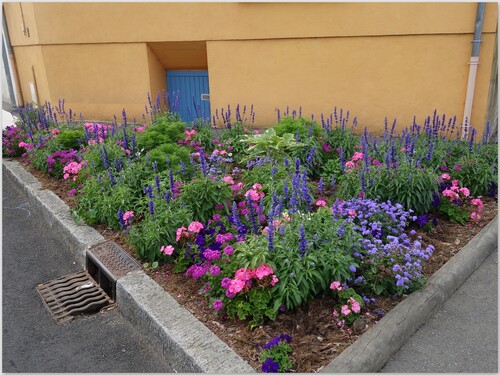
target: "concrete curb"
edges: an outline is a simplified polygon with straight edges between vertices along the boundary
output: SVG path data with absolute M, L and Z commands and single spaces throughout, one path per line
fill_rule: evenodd
M 255 372 L 253 368 L 189 312 L 181 306 L 155 282 L 142 271 L 135 271 L 118 280 L 116 288 L 117 302 L 124 316 L 149 335 L 155 344 L 162 347 L 164 357 L 172 367 L 181 372 L 246 373 Z M 420 326 L 426 322 L 438 306 L 448 299 L 451 295 L 479 266 L 496 248 L 498 236 L 498 217 L 496 217 L 449 261 L 431 277 L 423 289 L 410 295 L 393 309 L 371 329 L 364 334 L 352 345 L 325 367 L 320 372 L 350 373 L 355 372 L 377 372 Z M 3 160 L 3 175 L 13 180 L 23 191 L 34 208 L 41 213 L 51 228 L 60 232 L 67 243 L 70 250 L 81 266 L 85 268 L 85 252 L 89 247 L 105 240 L 102 236 L 92 228 L 82 224 L 76 224 L 68 208 L 63 201 L 51 191 L 43 190 L 39 181 L 15 161 Z
M 168 363 L 179 372 L 240 373 L 254 373 L 253 368 L 188 311 L 181 306 L 155 282 L 142 271 L 135 271 L 118 280 L 116 288 L 116 301 L 123 315 L 150 337 L 154 343 L 163 349 L 163 356 Z M 50 228 L 57 231 L 67 246 L 60 251 L 69 251 L 81 267 L 85 269 L 85 253 L 88 248 L 106 240 L 96 230 L 84 224 L 76 224 L 67 205 L 51 191 L 42 189 L 42 184 L 16 161 L 3 159 L 2 163 L 3 169 L 2 177 L 11 179 L 23 192 L 34 209 L 41 213 Z
M 498 233 L 498 215 L 490 223 L 429 279 L 425 287 L 421 290 L 413 293 L 401 302 L 374 326 L 364 334 L 352 345 L 326 366 L 320 372 L 333 373 L 345 373 L 378 372 L 384 365 L 415 332 L 430 318 L 434 311 L 446 301 L 453 293 L 481 264 L 497 247 Z
M 33 175 L 28 172 L 16 161 L 3 159 L 2 163 L 3 169 L 3 176 L 12 180 L 23 192 L 34 209 L 43 216 L 49 228 L 57 231 L 61 234 L 61 238 L 73 257 L 75 258 L 78 265 L 85 268 L 85 252 L 89 247 L 98 243 L 104 241 L 104 237 L 92 228 L 82 223 L 76 223 L 72 215 L 68 206 L 52 191 L 43 189 L 41 184 Z

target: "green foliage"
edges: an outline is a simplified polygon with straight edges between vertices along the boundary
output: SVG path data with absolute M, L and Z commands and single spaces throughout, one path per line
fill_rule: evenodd
M 431 208 L 433 197 L 433 193 L 437 191 L 438 186 L 437 181 L 438 175 L 431 171 L 422 168 L 407 164 L 401 164 L 396 168 L 391 168 L 384 165 L 380 166 L 371 166 L 368 172 L 364 176 L 366 184 L 365 198 L 374 199 L 380 198 L 380 201 L 388 201 L 401 203 L 406 210 L 412 209 L 418 215 L 428 212 Z M 347 199 L 355 197 L 362 192 L 361 175 L 363 167 L 361 165 L 359 168 L 351 171 L 340 178 L 340 189 L 343 197 Z
M 144 220 L 132 226 L 129 232 L 128 242 L 136 249 L 136 253 L 139 257 L 153 262 L 157 260 L 166 260 L 171 259 L 160 253 L 161 246 L 169 244 L 175 244 L 176 229 L 186 225 L 192 221 L 192 215 L 189 209 L 182 206 L 180 201 L 176 200 L 167 205 L 164 200 L 157 199 L 155 206 L 155 215 L 153 216 L 148 213 L 145 214 Z
M 266 358 L 271 358 L 275 362 L 279 363 L 279 372 L 282 373 L 288 372 L 293 366 L 292 359 L 291 361 L 290 355 L 293 351 L 290 345 L 284 341 L 280 340 L 278 345 L 274 345 L 267 349 L 262 351 L 260 356 L 261 362 L 265 362 Z
M 202 178 L 195 179 L 183 185 L 183 187 L 180 198 L 183 200 L 193 213 L 193 220 L 199 221 L 203 223 L 208 221 L 208 219 L 216 213 L 216 205 L 220 204 L 224 206 L 226 213 L 229 213 L 230 208 L 228 205 L 232 197 L 232 192 L 229 186 L 224 182 L 214 180 L 208 177 L 200 177 Z
M 329 154 L 328 158 L 338 158 L 339 153 L 335 151 L 338 149 L 343 149 L 346 160 L 347 160 L 354 154 L 355 150 L 355 146 L 359 145 L 359 137 L 353 135 L 351 129 L 344 128 L 344 130 L 339 127 L 334 127 L 329 133 L 326 138 L 327 142 L 334 149 L 327 154 Z
M 148 126 L 143 132 L 139 133 L 137 140 L 139 149 L 149 151 L 163 144 L 170 143 L 177 144 L 178 141 L 184 139 L 184 131 L 186 128 L 186 124 L 182 122 L 170 122 L 166 117 L 161 117 L 154 120 L 153 125 Z
M 291 152 L 296 149 L 303 148 L 304 144 L 296 141 L 294 135 L 290 133 L 286 133 L 282 136 L 278 136 L 273 128 L 271 128 L 260 134 L 250 135 L 245 136 L 240 141 L 249 145 L 247 152 L 247 156 L 242 159 L 242 162 L 246 162 L 257 158 L 269 156 L 276 161 L 283 161 L 285 157 L 290 156 Z
M 161 171 L 168 169 L 170 166 L 174 173 L 180 170 L 180 160 L 184 163 L 188 172 L 193 172 L 193 167 L 190 163 L 190 153 L 188 149 L 184 147 L 179 147 L 178 145 L 171 143 L 168 143 L 157 146 L 149 152 L 149 157 L 152 162 L 156 162 L 158 170 Z M 167 156 L 171 164 L 167 165 L 166 162 Z
M 438 211 L 441 217 L 453 223 L 458 223 L 464 226 L 470 219 L 470 215 L 467 210 L 465 205 L 458 206 L 458 205 L 451 202 L 445 197 L 441 197 L 440 204 L 438 208 Z
M 491 182 L 497 182 L 498 178 L 498 173 L 495 167 L 498 163 L 496 162 L 493 164 L 485 158 L 476 157 L 468 155 L 465 155 L 456 162 L 461 166 L 458 172 L 452 172 L 453 177 L 461 181 L 462 185 L 468 187 L 472 196 L 478 196 L 487 195 Z
M 310 120 L 302 117 L 297 118 L 293 118 L 290 116 L 282 118 L 278 125 L 274 126 L 273 128 L 277 136 L 283 136 L 287 133 L 292 134 L 294 139 L 298 131 L 301 140 L 310 137 L 314 137 L 323 136 L 327 134 L 322 127 Z M 312 128 L 310 132 L 311 126 Z
M 80 142 L 84 140 L 85 132 L 81 129 L 66 129 L 68 130 L 63 130 L 56 136 L 57 140 L 61 145 L 63 149 L 71 149 L 78 150 L 80 147 Z

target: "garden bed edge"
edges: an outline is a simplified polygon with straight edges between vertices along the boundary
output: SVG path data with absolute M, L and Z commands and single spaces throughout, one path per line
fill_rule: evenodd
M 466 281 L 469 277 L 497 247 L 498 235 L 498 215 L 490 222 L 452 258 L 435 273 L 429 279 L 424 288 L 411 294 L 390 311 L 374 326 L 361 336 L 348 348 L 320 371 L 326 373 L 346 373 L 377 372 L 381 370 L 385 364 L 424 323 L 429 319 L 436 309 L 446 301 L 462 283 Z

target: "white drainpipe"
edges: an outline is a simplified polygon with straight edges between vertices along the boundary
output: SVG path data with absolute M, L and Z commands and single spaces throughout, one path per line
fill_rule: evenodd
M 478 3 L 475 26 L 474 40 L 472 41 L 473 45 L 472 53 L 469 64 L 469 72 L 468 81 L 462 126 L 462 137 L 466 138 L 469 132 L 474 94 L 475 82 L 476 82 L 477 68 L 479 64 L 479 48 L 481 41 L 482 43 L 481 37 L 484 15 L 485 3 Z

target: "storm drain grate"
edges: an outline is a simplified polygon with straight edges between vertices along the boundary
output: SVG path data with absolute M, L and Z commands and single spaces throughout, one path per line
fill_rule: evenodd
M 111 299 L 90 275 L 87 271 L 80 272 L 61 277 L 45 283 L 39 284 L 36 288 L 47 308 L 56 322 L 60 323 L 68 321 L 79 315 L 92 313 L 104 307 L 113 303 Z
M 128 273 L 132 271 L 141 269 L 141 265 L 127 253 L 122 248 L 122 247 L 113 241 L 109 240 L 92 247 L 86 251 L 86 267 L 88 272 L 109 295 L 114 301 L 116 298 L 116 281 Z

